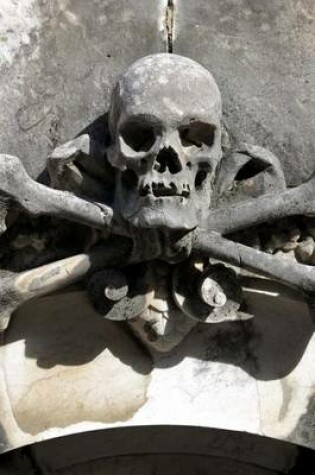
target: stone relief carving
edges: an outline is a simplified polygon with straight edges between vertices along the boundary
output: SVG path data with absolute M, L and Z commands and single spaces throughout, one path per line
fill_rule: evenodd
M 0 227 L 2 246 L 0 258 L 2 268 L 0 285 L 1 329 L 5 331 L 13 311 L 25 301 L 60 289 L 71 284 L 82 281 L 95 308 L 105 318 L 116 321 L 125 321 L 140 339 L 151 349 L 168 352 L 179 343 L 199 321 L 205 324 L 253 318 L 247 311 L 242 296 L 242 274 L 249 271 L 270 277 L 299 290 L 308 298 L 315 290 L 315 270 L 309 265 L 314 263 L 314 228 L 311 219 L 315 212 L 314 191 L 314 178 L 294 189 L 287 189 L 280 161 L 265 148 L 247 144 L 231 144 L 221 123 L 221 94 L 210 72 L 192 60 L 175 55 L 157 54 L 140 59 L 121 75 L 113 92 L 108 118 L 108 132 L 104 129 L 101 138 L 85 133 L 54 150 L 48 160 L 51 186 L 40 184 L 29 177 L 19 159 L 9 155 L 0 155 Z M 13 249 L 17 250 L 23 221 L 46 219 L 32 256 L 18 264 L 10 259 Z M 288 255 L 295 259 L 282 259 Z

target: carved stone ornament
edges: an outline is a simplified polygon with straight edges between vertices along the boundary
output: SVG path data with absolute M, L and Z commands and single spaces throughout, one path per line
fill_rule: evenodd
M 175 55 L 157 54 L 139 60 L 120 76 L 113 92 L 108 117 L 108 129 L 97 135 L 85 133 L 54 150 L 48 160 L 51 187 L 40 184 L 29 177 L 19 159 L 10 155 L 0 155 L 0 200 L 1 261 L 3 269 L 0 282 L 1 330 L 6 330 L 13 311 L 25 301 L 56 291 L 81 280 L 98 314 L 110 320 L 126 322 L 149 349 L 163 352 L 173 350 L 200 321 L 203 325 L 253 318 L 246 310 L 242 295 L 242 280 L 248 271 L 266 276 L 301 291 L 307 299 L 315 292 L 315 269 L 310 265 L 315 263 L 312 217 L 315 213 L 315 177 L 294 189 L 287 189 L 281 164 L 273 154 L 264 148 L 247 144 L 231 144 L 221 122 L 221 95 L 213 76 L 203 67 L 190 59 Z M 44 219 L 44 239 L 51 244 L 48 248 L 39 244 L 28 260 L 18 263 L 11 259 L 22 223 Z M 294 253 L 293 259 L 281 258 Z

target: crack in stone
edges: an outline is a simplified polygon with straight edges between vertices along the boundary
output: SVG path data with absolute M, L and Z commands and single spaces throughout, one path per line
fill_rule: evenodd
M 175 0 L 167 0 L 167 4 L 164 13 L 164 25 L 166 37 L 166 51 L 169 53 L 173 53 L 174 34 L 175 32 Z

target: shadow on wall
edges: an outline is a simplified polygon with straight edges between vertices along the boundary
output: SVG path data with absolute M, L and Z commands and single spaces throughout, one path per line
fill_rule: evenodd
M 41 298 L 23 305 L 15 312 L 5 338 L 5 344 L 9 345 L 15 341 L 25 340 L 25 357 L 32 359 L 36 359 L 38 367 L 48 369 L 57 365 L 70 366 L 82 366 L 92 361 L 107 350 L 125 364 L 129 366 L 139 374 L 149 374 L 151 370 L 151 358 L 138 344 L 130 333 L 126 325 L 113 322 L 103 319 L 100 315 L 96 314 L 83 291 L 76 291 L 74 287 L 72 291 Z
M 4 429 L 0 423 L 0 453 L 1 453 L 10 449 L 10 445 L 8 440 L 7 439 L 6 434 L 4 430 Z M 1 467 L 1 463 L 0 465 Z M 0 473 L 1 475 L 1 471 Z
M 22 431 L 32 434 L 42 432 L 52 427 L 65 427 L 82 422 L 116 423 L 129 420 L 147 401 L 147 393 L 152 367 L 151 359 L 124 327 L 108 321 L 95 314 L 84 293 L 73 290 L 63 294 L 42 298 L 26 304 L 17 311 L 7 332 L 5 346 L 2 350 L 4 371 L 6 376 L 6 389 L 17 424 Z
M 177 365 L 187 356 L 207 362 L 221 362 L 239 367 L 258 380 L 270 380 L 282 378 L 291 373 L 301 360 L 314 330 L 306 304 L 300 301 L 291 299 L 286 295 L 275 292 L 270 295 L 246 291 L 246 300 L 248 309 L 254 316 L 253 320 L 213 324 L 199 324 L 177 348 L 167 354 L 153 354 L 154 366 L 165 369 Z M 9 345 L 16 341 L 25 340 L 25 357 L 37 360 L 37 365 L 41 368 L 51 368 L 56 365 L 75 366 L 87 364 L 107 349 L 122 362 L 141 374 L 147 374 L 151 371 L 152 363 L 148 352 L 129 330 L 127 324 L 108 321 L 96 314 L 83 291 L 78 291 L 74 290 L 42 298 L 24 305 L 16 312 L 6 334 L 5 343 Z M 262 281 L 261 286 L 270 288 L 270 283 Z M 285 289 L 272 283 L 274 288 Z
M 93 156 L 93 152 L 97 154 L 97 150 L 95 150 L 95 147 L 99 147 L 101 150 L 105 150 L 108 144 L 109 139 L 108 122 L 108 112 L 105 113 L 99 116 L 92 122 L 90 123 L 76 135 L 75 139 L 76 138 L 84 134 L 89 134 L 91 141 L 91 153 Z M 45 167 L 43 171 L 37 176 L 36 181 L 43 184 L 47 186 L 50 184 L 50 179 L 47 167 Z
M 263 279 L 253 279 L 254 284 L 252 289 L 245 289 L 245 300 L 248 312 L 254 316 L 251 320 L 216 324 L 199 324 L 174 352 L 159 359 L 158 366 L 163 368 L 178 363 L 186 354 L 206 361 L 220 362 L 240 367 L 256 379 L 266 381 L 283 378 L 292 372 L 300 362 L 314 332 L 314 325 L 311 319 L 307 304 L 302 301 L 296 299 L 297 294 L 280 284 Z

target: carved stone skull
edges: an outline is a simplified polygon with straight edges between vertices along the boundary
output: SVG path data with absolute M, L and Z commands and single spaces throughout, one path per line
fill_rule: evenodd
M 109 118 L 109 128 L 112 141 L 108 151 L 108 160 L 117 171 L 115 198 L 115 207 L 125 221 L 136 227 L 187 230 L 192 229 L 202 222 L 210 204 L 214 173 L 221 156 L 221 133 L 220 129 L 221 107 L 221 99 L 220 92 L 210 72 L 197 63 L 187 58 L 171 54 L 159 54 L 146 57 L 134 63 L 120 78 L 113 92 Z

